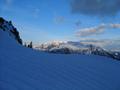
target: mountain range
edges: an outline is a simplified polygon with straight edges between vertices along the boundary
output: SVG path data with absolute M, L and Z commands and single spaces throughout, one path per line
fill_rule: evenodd
M 81 42 L 75 42 L 71 41 L 65 42 L 59 41 L 61 42 L 57 41 L 52 41 L 54 42 L 51 42 L 39 45 L 34 47 L 34 49 L 41 51 L 52 53 L 61 54 L 79 54 L 92 55 L 90 54 L 95 55 L 105 56 L 115 59 L 120 60 L 120 52 L 115 50 L 103 49 L 105 48 L 100 47 L 95 44 L 93 44 Z M 95 43 L 95 41 L 93 42 Z

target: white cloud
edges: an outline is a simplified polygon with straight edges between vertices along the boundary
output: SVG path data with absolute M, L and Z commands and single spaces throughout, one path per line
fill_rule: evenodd
M 83 37 L 89 36 L 93 35 L 102 34 L 104 31 L 110 29 L 108 30 L 113 29 L 120 29 L 120 24 L 101 24 L 101 25 L 94 27 L 87 28 L 81 29 L 76 32 L 76 36 Z
M 78 31 L 76 33 L 77 36 L 83 37 L 92 35 L 99 34 L 104 32 L 105 26 L 104 24 L 99 25 L 101 26 L 87 28 L 83 29 L 81 29 Z
M 120 29 L 120 24 L 110 24 L 110 26 L 111 28 Z

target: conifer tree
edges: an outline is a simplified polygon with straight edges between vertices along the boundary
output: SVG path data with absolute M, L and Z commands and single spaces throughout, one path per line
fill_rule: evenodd
M 32 40 L 28 46 L 29 48 L 33 48 L 33 47 Z

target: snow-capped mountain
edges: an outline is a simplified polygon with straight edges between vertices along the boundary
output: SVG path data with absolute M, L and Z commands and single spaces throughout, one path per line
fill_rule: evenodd
M 107 50 L 114 51 L 116 51 L 120 52 L 120 46 L 119 48 L 120 44 L 120 39 L 118 38 L 116 39 L 111 39 L 113 40 L 109 39 L 97 40 L 84 40 L 80 41 L 85 45 L 87 45 L 91 44 L 95 46 L 101 47 Z
M 35 47 L 35 49 L 48 52 L 52 53 L 63 54 L 84 54 L 89 55 L 87 54 L 91 55 L 89 54 L 104 56 L 110 57 L 115 59 L 120 60 L 120 52 L 107 50 L 103 48 L 99 47 L 95 45 L 89 44 L 83 44 L 83 42 L 75 42 L 71 41 L 65 42 L 57 41 L 55 42 L 55 41 L 53 42 L 42 44 L 39 46 Z
M 86 55 L 68 54 L 70 55 L 62 54 L 51 54 L 43 52 L 39 52 L 29 48 L 23 47 L 22 45 L 18 44 L 18 42 L 13 34 L 7 29 L 3 30 L 3 28 L 0 28 L 0 90 L 120 90 L 120 62 L 116 60 L 110 59 L 110 58 L 92 55 Z M 8 23 L 8 27 L 12 27 L 9 25 Z

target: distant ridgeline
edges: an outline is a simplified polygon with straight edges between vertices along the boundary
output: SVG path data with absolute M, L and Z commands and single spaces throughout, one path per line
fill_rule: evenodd
M 1 17 L 0 18 L 0 30 L 7 31 L 13 34 L 17 42 L 22 45 L 22 39 L 20 37 L 18 30 L 12 25 L 12 21 L 7 21 Z

